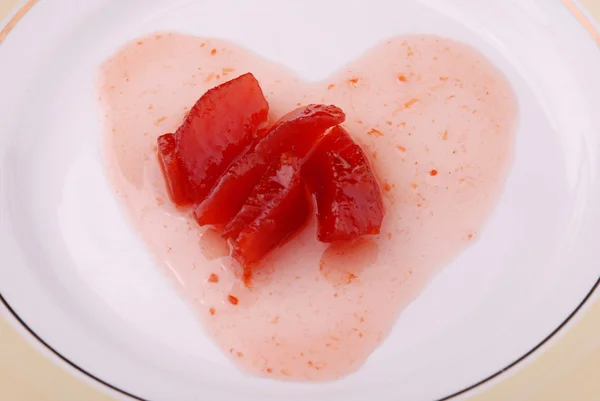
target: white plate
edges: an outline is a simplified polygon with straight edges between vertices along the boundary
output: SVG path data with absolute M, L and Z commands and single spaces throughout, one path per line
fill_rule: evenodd
M 597 240 L 600 232 L 600 113 L 600 50 L 580 23 L 560 0 L 372 0 L 368 1 L 306 0 L 297 3 L 272 0 L 170 0 L 44 0 L 35 5 L 0 46 L 0 292 L 4 308 L 56 353 L 78 369 L 125 394 L 152 401 L 225 400 L 270 400 L 285 396 L 285 400 L 441 400 L 465 392 L 524 358 L 563 325 L 591 294 L 600 276 Z M 355 56 L 353 43 L 368 46 L 390 35 L 419 32 L 437 34 L 464 41 L 479 49 L 507 74 L 517 93 L 521 114 L 514 164 L 503 196 L 479 242 L 442 272 L 399 319 L 391 336 L 359 372 L 338 382 L 314 385 L 282 383 L 244 376 L 233 367 L 210 342 L 125 222 L 105 179 L 99 155 L 100 126 L 94 84 L 98 65 L 128 39 L 157 30 L 170 30 L 235 40 L 283 63 L 310 79 L 322 78 Z M 334 45 L 337 51 L 317 68 L 309 61 L 327 54 Z M 311 37 L 321 45 L 305 47 Z

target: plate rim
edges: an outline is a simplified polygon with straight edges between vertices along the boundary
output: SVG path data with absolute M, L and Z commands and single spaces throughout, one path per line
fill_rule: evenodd
M 42 338 L 22 319 L 4 296 L 0 292 L 0 313 L 7 318 L 8 322 L 19 331 L 30 344 L 40 346 L 50 355 L 59 360 L 61 366 L 76 376 L 82 376 L 82 379 L 101 391 L 109 395 L 124 399 L 128 399 L 140 401 L 153 401 L 141 397 L 113 385 L 88 371 L 70 360 Z M 536 353 L 549 345 L 559 333 L 563 333 L 566 326 L 573 323 L 575 317 L 581 315 L 581 311 L 592 304 L 592 298 L 600 298 L 600 276 L 576 308 L 564 319 L 562 323 L 530 350 L 510 364 L 476 383 L 442 398 L 431 401 L 449 401 L 468 394 L 514 372 L 516 367 L 524 364 Z M 583 26 L 597 45 L 600 52 L 600 22 L 593 18 L 585 7 L 581 4 L 581 0 L 560 0 L 563 4 Z M 0 46 L 8 38 L 10 34 L 19 23 L 40 0 L 21 0 L 20 2 L 4 21 L 0 21 Z

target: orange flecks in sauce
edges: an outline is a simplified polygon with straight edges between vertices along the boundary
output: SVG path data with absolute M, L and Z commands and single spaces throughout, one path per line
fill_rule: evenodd
M 350 79 L 349 78 L 348 83 L 351 85 L 355 87 L 356 87 L 359 81 L 359 78 L 355 77 Z
M 432 176 L 436 176 L 438 175 L 438 171 L 434 169 L 430 171 L 430 175 Z
M 229 295 L 228 297 L 228 301 L 233 305 L 237 305 L 239 302 L 238 298 L 234 297 L 236 296 Z
M 412 183 L 410 184 L 411 188 L 416 190 L 418 188 L 418 184 L 414 183 Z
M 159 207 L 160 206 L 164 205 L 165 202 L 163 198 L 161 197 L 156 197 L 156 203 Z
M 335 84 L 331 84 L 328 86 L 328 90 L 332 90 L 335 86 Z
M 208 83 L 209 82 L 215 77 L 215 73 L 214 72 L 210 72 L 212 73 L 209 73 L 207 77 L 206 77 L 204 81 Z
M 217 50 L 214 48 L 213 48 L 210 53 L 210 54 L 214 56 L 215 54 L 216 56 Z
M 374 128 L 372 128 L 368 133 L 368 135 L 374 136 L 378 136 L 382 137 L 385 135 L 382 132 Z
M 414 105 L 419 102 L 419 99 L 415 98 L 413 98 L 404 104 L 404 108 L 406 109 L 410 108 Z
M 448 79 L 448 77 L 444 76 L 440 76 L 439 80 L 442 81 L 447 81 Z
M 166 118 L 164 115 L 163 117 L 161 117 L 155 121 L 155 125 L 159 125 L 160 124 L 167 119 Z
M 222 74 L 225 75 L 229 75 L 227 74 L 237 71 L 233 68 L 229 68 L 225 67 L 223 68 L 222 69 Z
M 403 146 L 397 145 L 399 146 L 395 146 L 397 147 L 395 148 L 401 152 L 405 152 L 408 150 Z
M 442 138 L 442 140 L 448 140 L 448 132 L 447 130 L 443 133 Z
M 399 81 L 404 82 L 408 82 L 408 78 L 403 74 L 399 74 L 397 77 Z
M 385 181 L 383 187 L 386 192 L 390 192 L 394 186 L 389 184 L 389 182 Z
M 213 316 L 217 313 L 216 312 L 215 308 L 210 308 L 209 311 L 210 315 Z
M 219 281 L 219 276 L 217 274 L 213 273 L 211 273 L 208 279 L 208 282 L 213 283 L 218 283 Z

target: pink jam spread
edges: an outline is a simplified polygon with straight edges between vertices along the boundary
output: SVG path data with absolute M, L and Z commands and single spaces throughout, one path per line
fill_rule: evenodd
M 510 163 L 518 113 L 515 97 L 505 77 L 478 52 L 464 44 L 433 36 L 403 36 L 384 41 L 322 83 L 306 83 L 287 70 L 233 44 L 219 40 L 174 34 L 157 34 L 129 43 L 101 67 L 100 99 L 105 115 L 104 157 L 109 178 L 135 230 L 198 315 L 208 333 L 233 362 L 250 374 L 288 380 L 317 381 L 337 379 L 358 369 L 388 334 L 400 312 L 412 301 L 442 267 L 475 241 L 501 192 Z M 271 122 L 298 106 L 312 103 L 335 104 L 345 111 L 348 119 L 343 125 L 368 155 L 382 187 L 386 213 L 380 235 L 341 247 L 317 242 L 315 219 L 290 243 L 269 255 L 250 289 L 236 278 L 229 248 L 213 228 L 199 228 L 188 211 L 178 210 L 170 203 L 156 155 L 157 136 L 176 130 L 188 110 L 207 89 L 250 71 L 257 77 L 271 108 Z

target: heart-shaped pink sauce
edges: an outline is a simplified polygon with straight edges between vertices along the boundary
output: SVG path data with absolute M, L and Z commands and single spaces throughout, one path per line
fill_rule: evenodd
M 291 380 L 332 380 L 357 370 L 386 336 L 401 312 L 419 293 L 436 272 L 475 240 L 501 191 L 510 162 L 518 111 L 513 93 L 505 77 L 472 47 L 434 36 L 405 36 L 386 40 L 324 82 L 306 83 L 283 68 L 228 42 L 174 34 L 157 34 L 128 44 L 101 67 L 100 99 L 106 116 L 105 159 L 109 178 L 130 220 L 158 261 L 169 272 L 218 345 L 247 373 Z M 234 275 L 234 267 L 225 244 L 214 230 L 198 227 L 188 213 L 176 210 L 169 202 L 155 152 L 156 137 L 176 129 L 188 109 L 208 88 L 250 71 L 257 77 L 271 106 L 272 121 L 300 104 L 319 103 L 338 105 L 349 115 L 345 127 L 365 149 L 381 182 L 387 211 L 379 238 L 364 239 L 348 247 L 329 247 L 316 241 L 315 221 L 284 247 L 271 254 L 249 290 Z

